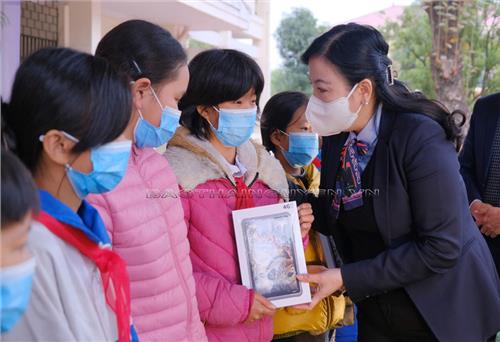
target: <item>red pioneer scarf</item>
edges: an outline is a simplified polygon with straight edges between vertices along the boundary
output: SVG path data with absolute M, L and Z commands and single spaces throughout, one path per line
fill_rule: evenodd
M 236 186 L 237 192 L 236 210 L 250 208 L 254 207 L 253 197 L 250 190 L 244 181 L 244 177 L 235 177 Z

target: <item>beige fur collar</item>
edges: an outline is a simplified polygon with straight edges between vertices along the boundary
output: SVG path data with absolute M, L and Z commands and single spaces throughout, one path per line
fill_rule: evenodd
M 223 156 L 214 148 L 212 144 L 205 140 L 201 140 L 190 134 L 189 130 L 180 126 L 168 144 L 166 151 L 164 155 L 173 169 L 179 183 L 184 190 L 190 191 L 209 180 L 224 178 L 228 178 L 234 185 L 235 181 Z M 245 176 L 245 183 L 248 185 L 257 178 L 261 180 L 272 189 L 278 192 L 286 201 L 288 198 L 288 185 L 284 171 L 279 161 L 269 154 L 264 147 L 256 143 L 249 141 L 237 148 L 237 152 L 239 160 L 247 169 Z

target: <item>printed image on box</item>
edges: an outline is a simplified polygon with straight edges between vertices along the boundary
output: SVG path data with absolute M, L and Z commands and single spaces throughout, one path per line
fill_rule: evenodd
M 298 273 L 307 273 L 296 206 L 295 202 L 280 204 L 240 210 L 233 212 L 233 218 L 235 225 L 235 233 L 243 285 L 253 289 L 268 299 L 278 307 L 286 306 L 310 302 L 310 293 L 308 284 L 299 282 L 296 277 Z
M 248 251 L 251 276 L 254 289 L 268 299 L 274 299 L 297 295 L 301 292 L 299 281 L 296 279 L 297 271 L 293 237 L 289 215 L 286 214 L 277 216 L 268 216 L 251 219 L 247 219 L 243 221 L 243 230 Z

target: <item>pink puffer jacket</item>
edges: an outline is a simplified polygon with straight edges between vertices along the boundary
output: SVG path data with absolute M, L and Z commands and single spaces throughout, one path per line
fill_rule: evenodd
M 183 192 L 181 196 L 188 228 L 188 236 L 191 246 L 191 256 L 195 278 L 200 316 L 204 323 L 209 341 L 247 341 L 256 342 L 271 341 L 273 334 L 272 318 L 267 317 L 249 324 L 243 322 L 247 319 L 254 293 L 241 284 L 240 274 L 231 213 L 236 206 L 235 190 L 233 178 L 227 164 L 209 142 L 200 140 L 191 135 L 185 128 L 179 128 L 170 142 L 165 154 L 176 175 Z M 288 187 L 284 171 L 278 161 L 260 146 L 247 142 L 237 150 L 239 160 L 248 170 L 245 176 L 245 183 L 250 186 L 254 197 L 254 205 L 259 206 L 277 203 L 288 196 Z
M 187 341 L 207 341 L 204 329 L 199 317 L 191 262 L 189 256 L 189 245 L 181 201 L 177 197 L 167 195 L 170 189 L 177 190 L 178 186 L 174 175 L 167 161 L 158 153 L 152 149 L 140 149 L 133 147 L 126 176 L 114 190 L 105 194 L 88 196 L 88 201 L 97 208 L 110 234 L 114 248 L 127 262 L 131 283 L 132 317 L 141 341 L 166 341 L 170 342 Z

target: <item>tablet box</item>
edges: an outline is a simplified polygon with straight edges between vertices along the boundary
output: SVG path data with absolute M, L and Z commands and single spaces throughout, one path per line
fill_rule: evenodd
M 307 273 L 296 203 L 290 202 L 277 204 L 233 211 L 233 218 L 236 242 L 238 254 L 242 284 L 254 290 L 268 299 L 277 307 L 283 307 L 311 302 L 311 297 L 309 284 L 297 281 L 296 275 Z

